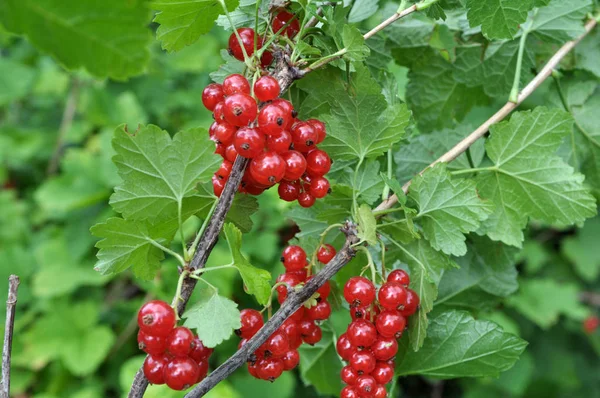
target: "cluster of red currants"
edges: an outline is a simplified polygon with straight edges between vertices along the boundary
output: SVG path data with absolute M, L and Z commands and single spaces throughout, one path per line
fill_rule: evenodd
M 270 381 L 274 381 L 285 371 L 291 370 L 297 366 L 300 360 L 298 349 L 302 343 L 313 345 L 319 342 L 322 336 L 321 328 L 316 322 L 327 320 L 331 313 L 331 307 L 327 300 L 331 290 L 329 280 L 317 292 L 315 296 L 316 305 L 310 307 L 302 306 L 289 318 L 255 351 L 254 356 L 247 364 L 249 373 L 256 378 Z M 287 297 L 288 289 L 305 282 L 312 277 L 307 277 L 307 256 L 303 249 L 298 246 L 289 246 L 284 250 L 282 260 L 287 272 L 278 277 L 277 282 L 283 283 L 277 287 L 278 300 L 281 305 Z M 259 331 L 264 324 L 263 316 L 260 312 L 250 309 L 244 309 L 241 313 L 241 328 L 236 332 L 242 339 L 239 345 L 239 349 Z M 335 249 L 329 245 L 325 245 L 318 251 L 318 259 L 323 263 L 329 262 L 335 255 Z
M 341 358 L 350 363 L 341 370 L 341 380 L 348 385 L 341 391 L 340 398 L 353 398 L 364 397 L 383 398 L 387 396 L 386 384 L 392 381 L 394 374 L 394 359 L 398 350 L 398 341 L 407 325 L 406 318 L 417 311 L 419 304 L 419 296 L 408 287 L 410 280 L 408 274 L 402 270 L 394 270 L 389 274 L 386 282 L 380 288 L 378 292 L 371 281 L 363 277 L 354 277 L 349 279 L 344 288 L 344 296 L 350 307 L 352 321 L 344 334 L 339 337 L 336 347 Z
M 143 305 L 138 313 L 138 325 L 140 329 L 138 335 L 139 348 L 148 354 L 143 366 L 144 375 L 150 383 L 158 385 L 165 384 L 174 390 L 184 390 L 201 381 L 206 377 L 209 367 L 209 358 L 213 350 L 204 346 L 201 340 L 197 337 L 186 327 L 176 327 L 176 316 L 173 308 L 163 301 L 155 300 Z

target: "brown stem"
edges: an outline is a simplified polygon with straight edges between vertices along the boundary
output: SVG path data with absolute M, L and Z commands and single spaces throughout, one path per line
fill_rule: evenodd
M 582 292 L 580 295 L 580 300 L 585 303 L 594 307 L 600 308 L 600 293 L 590 292 Z
M 3 348 L 2 359 L 2 376 L 1 393 L 3 398 L 10 398 L 10 380 L 11 358 L 12 345 L 17 298 L 18 288 L 20 281 L 17 275 L 11 275 L 8 280 L 9 284 L 8 296 L 6 304 L 6 317 Z
M 80 86 L 78 78 L 73 78 L 71 88 L 66 102 L 58 132 L 57 139 L 52 157 L 49 162 L 47 169 L 47 174 L 52 175 L 56 173 L 63 150 L 63 146 L 66 134 L 68 133 L 72 125 L 75 116 L 79 94 L 79 88 Z

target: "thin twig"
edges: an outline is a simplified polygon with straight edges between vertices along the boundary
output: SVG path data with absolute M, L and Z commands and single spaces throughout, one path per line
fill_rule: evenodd
M 559 65 L 561 61 L 598 23 L 596 20 L 592 19 L 585 26 L 585 31 L 580 37 L 575 40 L 568 42 L 559 49 L 538 74 L 520 93 L 516 103 L 508 102 L 496 113 L 469 135 L 419 173 L 420 175 L 429 168 L 440 162 L 449 162 L 455 159 L 463 153 L 476 141 L 489 131 L 490 126 L 503 120 L 527 98 L 551 75 L 553 70 Z M 379 211 L 388 209 L 395 205 L 398 201 L 398 196 L 395 194 L 381 203 L 374 211 Z M 402 188 L 403 192 L 407 193 L 411 183 L 409 180 Z
M 79 90 L 80 86 L 79 81 L 75 76 L 72 80 L 71 88 L 66 102 L 58 132 L 57 139 L 52 157 L 49 162 L 47 169 L 47 174 L 52 175 L 56 173 L 63 150 L 64 140 L 72 125 L 76 112 L 79 95 Z
M 590 292 L 582 292 L 580 295 L 580 299 L 581 301 L 590 305 L 594 307 L 600 308 L 600 293 Z
M 1 392 L 3 398 L 10 398 L 10 380 L 11 358 L 12 342 L 13 338 L 15 314 L 16 310 L 18 288 L 20 281 L 17 275 L 11 275 L 8 280 L 9 284 L 8 297 L 6 304 L 6 317 L 3 348 L 2 361 L 2 377 Z

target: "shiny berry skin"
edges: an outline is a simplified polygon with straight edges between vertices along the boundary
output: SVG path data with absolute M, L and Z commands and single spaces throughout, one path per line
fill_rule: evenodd
M 297 199 L 300 192 L 300 186 L 298 182 L 280 181 L 278 188 L 278 192 L 280 199 L 285 200 L 283 201 L 291 202 Z
M 156 385 L 160 385 L 165 384 L 165 369 L 169 361 L 168 357 L 165 355 L 160 355 L 154 356 L 150 355 L 146 357 L 143 365 L 143 369 L 144 375 L 148 380 L 152 384 Z
M 306 311 L 306 315 L 310 320 L 321 321 L 328 319 L 331 314 L 331 307 L 327 300 L 322 300 L 315 306 L 310 307 Z
M 162 336 L 155 336 L 149 335 L 140 330 L 137 337 L 138 345 L 139 349 L 151 355 L 156 355 L 158 356 L 162 354 L 166 351 L 168 344 L 167 338 Z
M 253 376 L 254 378 L 259 379 L 261 378 L 258 375 L 258 370 L 256 364 L 256 362 L 252 363 L 253 362 L 247 362 L 247 366 L 249 374 Z
M 165 370 L 165 382 L 171 389 L 179 391 L 187 389 L 197 382 L 200 374 L 200 370 L 196 362 L 192 359 L 188 357 L 178 357 L 171 360 L 168 364 Z
M 375 368 L 371 374 L 371 375 L 375 380 L 378 384 L 384 385 L 391 382 L 394 376 L 394 369 L 391 365 L 386 362 L 377 362 Z
M 258 100 L 263 102 L 270 101 L 275 99 L 279 96 L 280 92 L 280 87 L 278 81 L 274 78 L 268 75 L 260 77 L 255 83 L 254 86 L 254 94 Z
M 252 178 L 261 184 L 270 186 L 282 180 L 286 170 L 285 161 L 279 154 L 272 152 L 264 152 L 253 158 L 250 164 L 249 169 Z
M 224 158 L 230 162 L 233 163 L 237 157 L 238 153 L 233 143 L 229 145 L 228 145 L 225 150 L 225 154 Z
M 590 334 L 594 333 L 598 328 L 600 325 L 600 319 L 596 316 L 589 316 L 584 320 L 583 324 L 583 328 L 585 332 L 585 333 Z
M 289 123 L 288 116 L 282 107 L 272 104 L 268 104 L 261 109 L 258 114 L 258 125 L 260 130 L 267 135 L 277 135 L 281 133 Z
M 325 138 L 326 136 L 326 131 L 325 124 L 319 120 L 315 119 L 310 119 L 306 121 L 315 129 L 318 135 L 318 138 L 316 142 L 317 145 L 321 143 Z
M 265 141 L 265 135 L 256 128 L 242 127 L 235 134 L 233 142 L 236 153 L 246 158 L 254 158 L 263 152 Z
M 312 179 L 309 188 L 309 193 L 317 199 L 322 198 L 329 194 L 331 190 L 329 181 L 323 177 L 316 177 Z
M 264 68 L 268 67 L 273 61 L 273 56 L 271 52 L 269 51 L 265 51 L 261 57 L 261 66 Z M 262 42 L 261 45 L 260 47 L 262 47 Z
M 376 365 L 376 361 L 373 355 L 370 351 L 366 350 L 355 350 L 352 354 L 349 361 L 350 365 L 359 375 L 370 374 L 374 370 Z
M 347 386 L 342 389 L 342 390 L 340 394 L 340 398 L 361 398 L 359 394 L 355 388 L 351 386 Z
M 374 344 L 372 344 L 370 348 L 375 358 L 379 361 L 386 361 L 391 359 L 395 357 L 398 351 L 398 343 L 394 337 L 385 337 L 380 335 Z
M 405 317 L 411 316 L 417 311 L 420 301 L 418 294 L 413 290 L 408 288 L 406 289 L 407 295 L 406 301 L 404 305 L 404 308 L 399 311 Z
M 292 138 L 294 149 L 300 152 L 307 152 L 312 149 L 315 148 L 316 142 L 318 139 L 318 134 L 311 125 L 306 122 L 297 122 L 291 127 L 290 131 Z
M 317 299 L 318 302 L 325 300 L 329 297 L 331 290 L 331 285 L 329 281 L 326 281 L 316 292 L 320 295 Z M 314 276 L 310 276 L 307 280 L 307 282 L 311 280 Z
M 255 120 L 257 115 L 258 109 L 256 102 L 253 98 L 246 94 L 235 94 L 226 98 L 224 102 L 223 114 L 226 121 L 231 124 L 238 127 L 246 126 L 251 122 Z
M 224 111 L 224 100 L 216 104 L 216 106 L 213 111 L 213 119 L 219 123 L 225 122 Z
M 279 377 L 283 373 L 284 369 L 284 365 L 282 359 L 269 358 L 265 358 L 267 359 L 262 359 L 257 362 L 257 373 L 260 378 L 264 380 L 273 381 Z
M 291 315 L 289 319 L 291 319 L 295 321 L 295 322 L 299 322 L 303 320 L 304 318 L 305 307 L 303 306 L 301 306 L 298 310 Z
M 377 331 L 375 326 L 370 322 L 366 320 L 362 319 L 357 319 L 351 323 L 348 327 L 347 332 L 348 338 L 353 346 L 361 348 L 366 348 L 371 346 L 377 339 Z
M 300 359 L 300 355 L 296 349 L 294 349 L 286 352 L 282 359 L 284 367 L 284 370 L 288 371 L 294 369 L 298 364 Z
M 252 56 L 254 52 L 254 47 L 255 33 L 253 29 L 249 28 L 238 28 L 237 31 L 241 39 L 241 41 L 248 57 Z M 232 56 L 240 61 L 244 61 L 244 54 L 241 47 L 240 42 L 234 32 L 230 36 L 228 44 L 229 44 L 229 51 Z M 261 47 L 257 45 L 257 49 Z
M 226 180 L 229 176 L 231 172 L 233 164 L 225 159 L 221 164 L 220 168 L 219 168 L 215 174 L 219 179 L 224 179 Z
M 348 366 L 343 367 L 340 373 L 341 379 L 342 381 L 348 385 L 353 385 L 355 384 L 357 380 L 359 375 L 358 374 L 351 366 L 347 365 Z
M 307 192 L 303 192 L 299 194 L 298 198 L 298 202 L 302 207 L 307 208 L 313 206 L 316 200 L 316 198 L 309 193 Z
M 204 88 L 202 95 L 202 100 L 203 104 L 208 110 L 213 111 L 216 105 L 224 99 L 224 93 L 223 88 L 220 84 L 212 83 Z
M 266 349 L 268 353 L 267 356 L 271 356 L 277 358 L 282 357 L 289 349 L 289 341 L 287 335 L 282 331 L 275 331 L 269 338 L 266 342 Z
M 325 245 L 320 246 L 317 253 L 317 258 L 321 263 L 326 264 L 330 262 L 335 256 L 336 255 L 336 251 L 334 247 L 332 245 L 328 244 L 323 244 Z
M 280 326 L 279 330 L 286 334 L 289 344 L 290 349 L 293 350 L 297 349 L 302 343 L 299 326 L 295 320 L 289 318 Z
M 410 282 L 410 278 L 408 274 L 404 270 L 400 269 L 396 269 L 389 273 L 387 277 L 387 282 L 395 282 L 400 284 L 404 286 L 404 287 L 408 287 L 408 286 Z
M 266 140 L 266 148 L 271 151 L 278 153 L 282 153 L 288 151 L 292 143 L 292 139 L 291 134 L 286 130 L 282 130 L 279 134 L 275 135 L 267 135 Z
M 300 331 L 303 341 L 309 345 L 313 345 L 317 343 L 321 340 L 322 336 L 322 332 L 319 326 L 312 321 L 304 320 L 299 323 L 300 327 Z
M 230 96 L 237 93 L 244 94 L 250 94 L 250 85 L 247 79 L 243 76 L 239 74 L 232 74 L 225 78 L 222 85 L 225 96 Z
M 404 330 L 406 326 L 406 320 L 398 311 L 390 310 L 383 310 L 377 317 L 376 322 L 376 326 L 377 330 L 382 336 L 387 337 L 394 337 L 399 338 Z
M 226 183 L 226 179 L 219 178 L 216 174 L 212 176 L 212 181 L 213 189 L 215 196 L 220 197 L 225 187 Z
M 281 259 L 286 270 L 290 271 L 303 269 L 307 264 L 307 256 L 305 251 L 299 246 L 294 245 L 290 245 L 285 248 L 282 254 Z
M 289 123 L 287 127 L 286 125 L 286 129 L 289 129 L 293 123 L 293 121 L 295 118 L 297 114 L 293 107 L 293 106 L 290 102 L 286 100 L 281 98 L 278 98 L 274 100 L 273 99 L 272 104 L 276 105 L 283 109 L 288 117 L 288 121 Z
M 364 375 L 363 376 L 359 376 L 354 387 L 356 389 L 360 396 L 365 397 L 372 397 L 376 391 L 377 385 L 375 380 L 372 376 Z
M 253 337 L 264 324 L 263 316 L 260 312 L 252 309 L 245 309 L 241 311 L 240 319 L 241 323 L 241 327 L 236 332 L 241 338 L 248 339 Z
M 306 161 L 303 155 L 299 151 L 291 150 L 281 153 L 281 156 L 284 160 L 286 164 L 286 168 L 284 176 L 284 180 L 290 181 L 294 181 L 300 178 L 304 173 L 306 169 Z
M 138 312 L 138 325 L 141 331 L 148 335 L 155 336 L 168 336 L 176 325 L 176 318 L 174 310 L 170 305 L 163 301 L 153 300 L 143 305 Z
M 204 346 L 203 342 L 197 337 L 193 340 L 192 347 L 193 347 L 190 353 L 189 352 L 189 357 L 193 359 L 198 363 L 203 360 L 207 360 L 213 352 L 213 349 L 208 347 Z
M 306 158 L 307 162 L 307 174 L 313 177 L 317 177 L 325 175 L 330 170 L 331 166 L 331 161 L 327 153 L 318 149 L 316 149 L 309 152 Z
M 199 373 L 198 378 L 196 383 L 198 383 L 204 379 L 207 376 L 209 368 L 209 364 L 208 359 L 202 359 L 204 360 L 196 361 L 199 369 Z
M 344 287 L 344 297 L 351 307 L 370 305 L 375 299 L 375 294 L 376 292 L 375 287 L 371 281 L 363 277 L 357 276 L 359 277 L 353 277 L 348 280 Z
M 373 308 L 369 305 L 370 306 L 366 306 L 350 307 L 350 313 L 352 320 L 361 319 L 365 319 L 370 321 L 375 319 L 379 311 L 378 307 Z
M 289 287 L 293 287 L 304 281 L 298 274 L 286 273 L 279 275 L 275 282 L 279 283 L 282 282 L 286 283 Z M 276 289 L 278 293 L 278 300 L 280 304 L 287 298 L 288 291 L 288 287 L 284 285 L 279 285 Z
M 236 127 L 230 124 L 224 122 L 222 123 L 217 123 L 212 130 L 213 135 L 212 136 L 213 139 L 224 145 L 228 145 L 232 143 L 237 129 Z
M 384 385 L 378 385 L 375 392 L 373 396 L 373 398 L 387 398 L 387 391 Z
M 176 357 L 184 357 L 188 356 L 192 349 L 192 344 L 194 340 L 194 335 L 188 328 L 184 327 L 176 327 L 171 333 L 168 338 L 168 349 L 169 353 Z
M 271 25 L 274 33 L 284 34 L 290 39 L 294 37 L 300 31 L 300 27 L 298 19 L 293 17 L 294 15 L 282 9 L 273 19 Z M 291 20 L 285 29 L 281 32 L 282 28 Z
M 343 333 L 338 339 L 336 345 L 336 349 L 341 358 L 345 361 L 349 361 L 351 356 L 355 349 L 348 338 L 347 333 Z
M 406 303 L 407 293 L 405 288 L 401 285 L 397 283 L 393 282 L 389 282 L 383 284 L 380 288 L 378 293 L 378 297 L 380 305 L 386 309 L 391 310 L 402 308 Z

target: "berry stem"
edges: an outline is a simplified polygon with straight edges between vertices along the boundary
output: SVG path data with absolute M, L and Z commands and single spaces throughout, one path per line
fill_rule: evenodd
M 194 256 L 196 250 L 201 237 L 202 237 L 205 231 L 209 221 L 211 218 L 213 214 L 218 203 L 218 199 L 215 199 L 212 206 L 203 222 L 202 226 L 197 234 L 193 243 L 189 249 L 188 252 L 188 257 L 191 258 Z
M 333 224 L 329 226 L 320 234 L 320 238 L 319 243 L 317 247 L 314 251 L 311 257 L 311 261 L 310 261 L 307 274 L 308 276 L 312 275 L 312 269 L 314 265 L 315 265 L 317 261 L 317 257 L 319 248 L 323 245 L 327 234 L 332 230 L 334 229 L 343 227 L 345 225 L 341 224 L 337 223 L 338 224 Z
M 198 275 L 190 274 L 189 277 L 195 279 L 204 283 L 209 287 L 213 289 L 216 292 L 218 292 L 218 288 L 199 276 Z
M 0 393 L 3 397 L 10 398 L 10 380 L 11 360 L 12 346 L 16 308 L 18 292 L 18 287 L 20 283 L 19 277 L 15 275 L 10 275 L 8 282 L 9 283 L 8 296 L 6 304 L 6 320 L 5 325 L 2 358 L 2 381 Z
M 372 256 L 369 250 L 364 246 L 360 246 L 356 247 L 357 252 L 359 250 L 365 252 L 366 256 L 367 256 L 368 262 L 364 269 L 370 268 L 371 272 L 372 282 L 375 283 L 377 274 L 375 264 L 373 260 Z
M 182 289 L 183 287 L 183 283 L 185 279 L 189 274 L 189 271 L 185 270 L 183 270 L 180 275 L 178 281 L 175 294 L 171 305 L 174 310 L 178 321 L 180 318 L 178 308 L 178 303 L 184 299 L 181 296 Z
M 148 237 L 146 237 L 146 239 L 149 243 L 167 253 L 171 255 L 179 261 L 182 267 L 186 267 L 186 262 L 183 257 L 179 254 L 168 248 L 164 246 L 152 239 Z
M 238 41 L 244 56 L 244 62 L 249 68 L 253 68 L 250 61 L 250 58 L 247 53 L 244 46 L 243 41 L 237 30 L 224 1 L 225 0 L 218 0 L 221 5 L 233 31 Z M 257 37 L 255 32 L 254 44 L 256 48 Z
M 232 264 L 225 265 L 212 267 L 198 269 L 192 272 L 192 275 L 197 276 L 198 276 L 204 273 L 216 270 L 224 269 L 229 268 L 234 268 L 238 269 Z
M 386 250 L 384 242 L 380 240 L 381 250 L 381 272 L 383 281 L 385 282 L 387 278 L 387 273 L 385 265 L 385 252 Z

